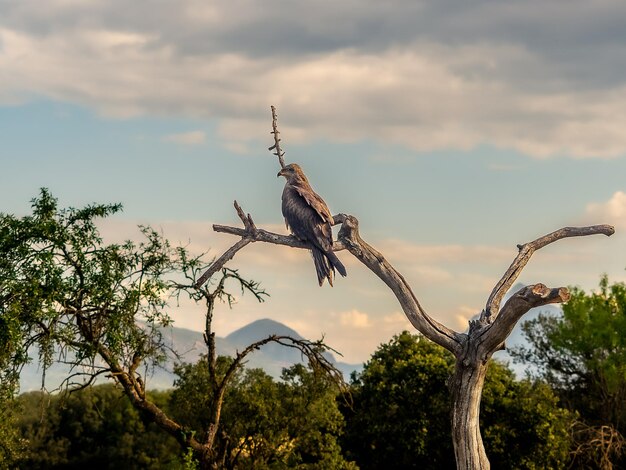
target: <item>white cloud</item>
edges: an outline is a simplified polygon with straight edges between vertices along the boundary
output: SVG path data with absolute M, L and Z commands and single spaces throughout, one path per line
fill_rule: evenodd
M 457 308 L 454 315 L 455 323 L 454 327 L 459 329 L 459 331 L 465 331 L 468 327 L 468 322 L 474 317 L 480 313 L 480 309 L 479 309 L 463 305 Z
M 407 317 L 401 312 L 397 311 L 389 314 L 383 317 L 383 321 L 386 323 L 395 323 L 401 321 Z
M 626 193 L 622 191 L 616 191 L 609 200 L 601 203 L 589 203 L 586 208 L 586 214 L 587 218 L 591 218 L 620 227 L 626 227 Z
M 340 323 L 343 326 L 350 328 L 356 328 L 361 329 L 370 327 L 371 325 L 368 314 L 354 309 L 349 311 L 340 313 L 339 315 Z
M 416 278 L 425 281 L 432 283 L 439 283 L 448 282 L 453 279 L 453 275 L 447 270 L 436 266 L 422 265 L 417 265 L 413 267 L 410 270 L 416 274 Z
M 198 145 L 204 143 L 206 140 L 206 133 L 202 131 L 188 131 L 190 132 L 179 133 L 166 135 L 163 140 L 167 142 L 171 142 L 184 145 Z

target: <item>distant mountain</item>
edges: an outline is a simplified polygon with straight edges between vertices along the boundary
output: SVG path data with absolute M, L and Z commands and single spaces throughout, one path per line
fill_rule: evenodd
M 253 368 L 261 368 L 274 377 L 279 377 L 283 368 L 299 363 L 305 363 L 306 359 L 299 350 L 290 347 L 286 347 L 272 342 L 261 347 L 259 351 L 250 356 L 247 366 Z M 229 334 L 225 339 L 228 344 L 240 350 L 252 343 L 274 334 L 282 336 L 290 336 L 298 340 L 305 339 L 294 330 L 280 323 L 270 319 L 261 319 Z M 348 380 L 352 372 L 362 370 L 363 364 L 350 364 L 338 361 L 331 353 L 327 353 L 326 358 L 339 370 L 343 373 L 346 380 Z
M 148 372 L 146 382 L 148 389 L 164 389 L 171 388 L 176 377 L 173 371 L 174 365 L 181 362 L 194 363 L 207 352 L 201 332 L 175 327 L 169 327 L 162 330 L 163 340 L 167 347 L 178 353 L 178 357 L 171 353 L 166 363 Z M 280 323 L 270 319 L 261 319 L 235 331 L 224 338 L 216 337 L 217 354 L 234 356 L 250 344 L 274 334 L 303 339 L 296 331 Z M 275 378 L 279 378 L 283 369 L 297 363 L 306 363 L 306 358 L 296 349 L 282 346 L 275 343 L 269 343 L 247 356 L 246 367 L 262 369 Z M 22 392 L 41 389 L 41 371 L 36 364 L 29 364 L 22 372 L 20 383 Z M 68 374 L 69 367 L 61 364 L 54 364 L 46 373 L 46 386 L 49 391 L 55 389 Z M 362 370 L 363 364 L 349 364 L 337 361 L 330 352 L 327 357 L 344 375 L 347 380 L 352 372 Z
M 233 344 L 246 345 L 273 334 L 284 336 L 290 336 L 296 339 L 303 339 L 296 331 L 279 322 L 269 319 L 259 319 L 229 334 L 225 339 Z

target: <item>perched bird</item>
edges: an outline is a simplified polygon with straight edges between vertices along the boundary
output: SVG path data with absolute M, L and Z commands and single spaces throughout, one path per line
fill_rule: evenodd
M 297 238 L 307 243 L 310 247 L 316 269 L 319 285 L 322 286 L 325 279 L 328 279 L 329 284 L 333 286 L 333 276 L 335 269 L 343 276 L 347 274 L 344 266 L 334 253 L 332 249 L 333 240 L 331 227 L 334 223 L 333 218 L 324 200 L 314 192 L 300 166 L 296 164 L 289 164 L 280 171 L 277 176 L 285 176 L 286 182 L 282 196 L 282 211 L 287 226 Z

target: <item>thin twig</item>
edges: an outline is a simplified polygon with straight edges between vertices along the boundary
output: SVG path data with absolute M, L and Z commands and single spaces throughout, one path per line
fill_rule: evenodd
M 197 281 L 194 286 L 198 289 L 200 287 L 218 271 L 231 259 L 232 259 L 237 252 L 248 244 L 254 240 L 247 238 L 243 238 L 236 243 L 227 250 L 216 260 L 212 263 L 204 274 Z
M 280 132 L 278 131 L 277 122 L 277 114 L 276 109 L 272 104 L 271 108 L 272 114 L 272 129 L 271 133 L 274 137 L 274 145 L 268 148 L 269 151 L 275 150 L 274 155 L 278 156 L 279 161 L 281 168 L 285 168 L 285 163 L 283 157 L 285 153 L 281 150 L 280 143 L 281 139 L 279 137 Z
M 305 339 L 298 339 L 288 335 L 282 335 L 272 334 L 267 337 L 250 344 L 240 352 L 238 351 L 225 375 L 225 381 L 244 363 L 244 359 L 251 353 L 259 349 L 263 346 L 271 342 L 276 343 L 285 347 L 297 349 L 306 357 L 311 367 L 322 369 L 342 391 L 346 391 L 346 384 L 343 375 L 325 355 L 328 351 L 341 355 L 338 351 L 325 344 L 322 340 L 313 342 Z
M 231 260 L 238 251 L 254 240 L 257 230 L 250 214 L 245 214 L 235 199 L 234 206 L 239 217 L 242 221 L 245 228 L 241 234 L 242 238 L 225 252 L 216 260 L 211 264 L 207 270 L 197 281 L 194 285 L 194 287 L 199 288 L 218 271 L 230 260 Z M 214 224 L 214 230 L 216 230 Z

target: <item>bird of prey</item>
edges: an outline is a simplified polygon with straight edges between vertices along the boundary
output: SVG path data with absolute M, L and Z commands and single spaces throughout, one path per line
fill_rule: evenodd
M 295 164 L 289 164 L 280 171 L 277 176 L 285 176 L 286 182 L 282 196 L 282 211 L 287 226 L 296 237 L 309 245 L 315 264 L 319 285 L 322 286 L 325 279 L 328 279 L 329 284 L 333 286 L 333 275 L 336 269 L 343 277 L 347 274 L 344 266 L 334 253 L 332 249 L 333 240 L 331 227 L 335 222 L 324 200 L 313 190 L 299 165 Z

